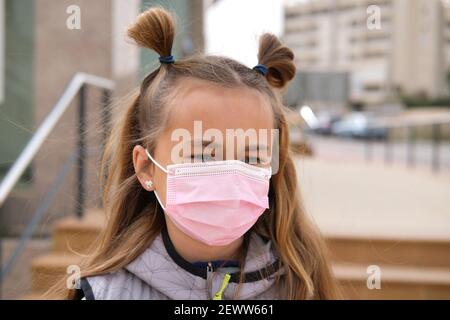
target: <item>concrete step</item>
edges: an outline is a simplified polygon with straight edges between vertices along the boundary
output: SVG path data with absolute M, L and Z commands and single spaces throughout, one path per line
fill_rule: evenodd
M 17 300 L 46 300 L 42 295 L 42 293 L 33 293 L 35 292 L 24 295 Z
M 360 237 L 329 237 L 327 239 L 328 244 L 333 260 L 337 263 L 344 263 L 342 262 L 370 265 L 374 264 L 378 265 L 385 264 L 397 266 L 433 267 L 442 268 L 450 268 L 450 241 L 440 240 L 420 240 L 404 239 L 406 240 L 376 238 L 368 239 Z
M 78 265 L 83 257 L 76 255 L 63 252 L 55 252 L 35 259 L 32 263 L 32 293 L 39 292 L 44 292 L 61 279 L 68 274 L 67 271 L 68 266 L 73 265 Z
M 333 270 L 341 285 L 346 299 L 450 299 L 450 268 L 416 267 L 384 265 L 379 265 L 380 271 L 381 286 L 380 289 L 369 289 L 367 285 L 367 280 L 369 276 L 367 269 L 368 265 L 361 264 L 341 263 L 334 263 Z
M 31 276 L 31 288 L 32 290 L 30 294 L 22 297 L 24 299 L 35 299 L 42 298 L 42 293 L 48 289 L 58 281 L 68 274 L 67 267 L 71 265 L 78 265 L 84 255 L 88 253 L 92 244 L 96 243 L 96 240 L 105 222 L 105 218 L 102 209 L 89 209 L 81 220 L 76 217 L 70 217 L 64 218 L 55 223 L 53 230 L 53 249 L 51 253 L 37 258 L 33 260 L 31 268 L 32 269 Z M 53 297 L 59 299 L 62 297 Z
M 68 217 L 61 220 L 54 224 L 53 239 L 53 250 L 56 252 L 66 252 L 76 254 L 86 254 L 89 250 L 92 244 L 94 244 L 104 224 L 104 215 L 102 210 L 98 209 L 97 210 L 91 209 L 83 216 L 82 220 L 76 217 Z
M 65 297 L 56 295 L 50 296 L 45 296 L 44 298 L 44 292 L 33 292 L 20 297 L 19 301 L 20 300 L 64 300 L 64 298 Z

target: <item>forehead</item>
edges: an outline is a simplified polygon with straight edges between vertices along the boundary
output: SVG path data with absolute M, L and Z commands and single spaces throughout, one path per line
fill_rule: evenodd
M 194 121 L 201 121 L 203 129 L 214 128 L 223 131 L 227 129 L 272 129 L 274 124 L 274 118 L 272 109 L 268 100 L 263 94 L 254 89 L 244 87 L 240 88 L 228 88 L 200 80 L 190 80 L 185 79 L 179 84 L 176 96 L 172 100 L 168 102 L 170 111 L 167 127 L 170 130 L 181 128 L 193 130 L 194 125 Z

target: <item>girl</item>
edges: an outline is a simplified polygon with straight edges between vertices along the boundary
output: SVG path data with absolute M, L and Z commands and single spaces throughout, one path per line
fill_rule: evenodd
M 274 35 L 264 34 L 260 39 L 258 58 L 260 63 L 252 69 L 226 57 L 197 55 L 177 60 L 171 54 L 175 31 L 173 17 L 162 8 L 151 8 L 139 16 L 127 33 L 138 45 L 156 51 L 160 56 L 160 67 L 145 78 L 137 95 L 113 130 L 105 151 L 102 164 L 104 210 L 107 214 L 107 223 L 94 252 L 81 268 L 81 290 L 68 290 L 69 298 L 102 299 L 330 299 L 337 297 L 336 285 L 324 252 L 323 240 L 308 220 L 299 200 L 295 167 L 289 151 L 288 127 L 279 93 L 295 75 L 292 51 L 282 45 Z M 192 144 L 199 146 L 193 155 L 183 155 L 175 161 L 180 152 L 179 134 L 193 137 L 198 123 L 205 129 L 225 136 L 228 129 L 255 130 L 262 138 L 261 130 L 279 130 L 277 166 L 273 171 L 274 155 L 265 158 L 259 154 L 261 150 L 273 150 L 273 145 L 264 146 L 261 142 L 245 144 L 244 157 L 219 138 L 212 142 L 205 133 L 199 143 L 196 139 L 184 141 L 183 150 L 191 150 Z M 222 153 L 230 157 L 214 161 L 210 159 Z M 216 146 L 207 159 L 204 155 L 211 151 L 211 142 Z M 249 159 L 257 159 L 253 164 Z M 271 160 L 272 167 L 266 165 Z

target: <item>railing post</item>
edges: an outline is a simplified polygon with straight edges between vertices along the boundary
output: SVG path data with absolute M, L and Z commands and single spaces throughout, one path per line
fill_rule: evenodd
M 392 152 L 390 143 L 389 139 L 390 141 L 391 128 L 387 128 L 386 130 L 385 141 L 385 162 L 386 164 L 391 162 L 392 158 Z
M 414 167 L 415 165 L 415 151 L 414 146 L 415 148 L 416 131 L 414 125 L 412 125 L 407 127 L 407 163 L 410 167 Z
M 373 160 L 373 145 L 372 140 L 373 140 L 371 136 L 369 134 L 369 138 L 368 136 L 365 143 L 365 158 L 368 162 Z
M 101 114 L 103 130 L 102 145 L 102 152 L 105 149 L 108 137 L 110 133 L 111 119 L 110 101 L 111 97 L 111 91 L 105 88 L 102 92 L 102 107 Z M 98 205 L 103 208 L 103 203 L 102 196 L 100 196 L 98 200 Z
M 438 172 L 440 168 L 440 151 L 441 129 L 441 125 L 437 123 L 433 124 L 432 125 L 432 169 L 434 172 Z
M 85 144 L 86 124 L 86 85 L 83 85 L 79 92 L 79 107 L 78 130 L 78 167 L 77 187 L 78 191 L 77 198 L 77 205 L 76 212 L 78 217 L 81 218 L 84 212 L 85 196 L 85 168 L 86 148 Z
M 111 94 L 110 90 L 106 89 L 104 90 L 103 91 L 103 97 L 102 114 L 103 134 L 103 144 L 104 146 L 106 142 L 109 135 L 110 129 L 111 114 L 109 105 L 110 103 Z

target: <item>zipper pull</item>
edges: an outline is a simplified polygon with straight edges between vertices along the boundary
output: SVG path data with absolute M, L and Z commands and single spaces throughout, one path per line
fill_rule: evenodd
M 224 277 L 222 284 L 219 290 L 215 295 L 213 299 L 214 300 L 222 300 L 222 297 L 223 293 L 227 287 L 230 279 L 231 277 L 231 275 L 227 273 Z

